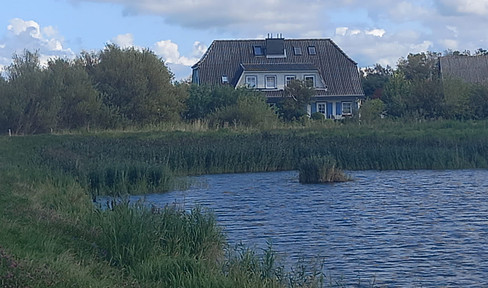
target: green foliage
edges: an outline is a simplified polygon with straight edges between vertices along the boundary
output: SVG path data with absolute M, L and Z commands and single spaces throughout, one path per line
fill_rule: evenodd
M 290 121 L 297 120 L 301 118 L 307 114 L 306 108 L 315 92 L 314 91 L 313 86 L 309 85 L 307 82 L 294 79 L 285 87 L 285 91 L 283 99 L 277 105 L 279 113 L 283 120 Z
M 380 64 L 376 64 L 373 68 L 368 68 L 361 71 L 363 76 L 361 81 L 363 90 L 365 94 L 366 98 L 376 99 L 382 97 L 384 88 L 393 74 L 392 68 L 388 66 L 383 68 Z
M 312 113 L 312 114 L 310 118 L 313 120 L 324 120 L 326 119 L 324 114 L 323 114 L 319 112 L 316 112 Z
M 8 87 L 0 96 L 4 105 L 3 112 L 6 118 L 3 122 L 6 126 L 2 127 L 4 130 L 11 129 L 14 134 L 22 134 L 41 133 L 46 132 L 56 127 L 56 114 L 60 104 L 60 99 L 55 95 L 51 94 L 49 85 L 47 84 L 48 78 L 40 66 L 39 57 L 38 53 L 33 53 L 25 50 L 23 55 L 14 55 L 12 64 L 6 69 L 8 76 Z
M 373 122 L 381 118 L 385 110 L 385 104 L 379 99 L 369 99 L 364 102 L 361 106 L 359 112 L 361 116 L 360 120 L 366 122 Z
M 278 117 L 274 110 L 268 105 L 264 96 L 260 93 L 252 90 L 244 89 L 239 89 L 240 92 L 237 98 L 237 103 L 233 105 L 229 105 L 218 109 L 208 117 L 213 126 L 220 125 L 222 128 L 226 123 L 248 127 L 256 127 L 260 128 L 271 127 L 278 122 Z
M 104 104 L 115 109 L 120 115 L 133 123 L 142 124 L 157 123 L 165 121 L 178 121 L 183 108 L 184 95 L 171 84 L 173 76 L 161 60 L 152 52 L 146 49 L 141 51 L 133 48 L 122 49 L 116 45 L 110 44 L 101 52 L 97 61 L 92 61 L 90 57 L 84 62 L 90 64 L 95 62 L 94 67 L 87 67 L 88 72 L 92 68 L 93 77 L 98 89 L 102 95 Z
M 327 183 L 340 182 L 344 182 L 350 180 L 348 176 L 339 168 L 337 166 L 337 162 L 333 157 L 329 156 L 319 156 L 315 157 L 311 156 L 302 160 L 299 167 L 299 182 L 304 184 Z
M 386 107 L 387 115 L 391 116 L 396 118 L 401 117 L 406 113 L 406 107 L 405 98 L 407 98 L 410 93 L 411 89 L 411 82 L 406 79 L 404 74 L 400 72 L 395 72 L 385 87 L 383 100 Z
M 191 85 L 188 92 L 189 94 L 186 103 L 187 109 L 184 115 L 185 119 L 192 120 L 202 119 L 224 107 L 231 106 L 237 104 L 238 95 L 248 95 L 253 93 L 244 88 L 235 90 L 233 87 L 227 85 L 223 86 Z

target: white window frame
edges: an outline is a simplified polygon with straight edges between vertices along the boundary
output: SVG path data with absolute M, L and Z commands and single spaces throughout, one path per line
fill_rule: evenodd
M 312 80 L 311 82 L 312 86 L 310 87 L 315 87 L 315 75 L 304 75 L 304 80 L 305 84 L 308 84 L 307 79 L 307 78 L 311 78 Z
M 352 115 L 353 109 L 352 102 L 342 102 L 342 115 L 344 115 L 348 116 Z M 348 105 L 349 107 L 346 110 L 346 108 Z
M 266 75 L 265 78 L 265 88 L 268 89 L 276 89 L 277 87 L 277 79 L 276 75 Z M 269 84 L 268 79 L 273 79 L 273 84 L 274 84 L 273 86 L 267 85 Z
M 294 47 L 294 55 L 295 55 L 299 56 L 302 55 L 302 51 L 301 47 Z
M 285 79 L 285 86 L 288 86 L 289 84 L 292 80 L 296 80 L 297 79 L 296 75 L 286 75 L 284 81 Z
M 252 88 L 256 88 L 258 87 L 258 83 L 257 76 L 255 75 L 247 75 L 245 78 L 245 85 L 248 87 Z M 252 82 L 254 82 L 254 85 L 251 85 Z M 253 79 L 253 81 L 249 80 L 252 79 Z
M 317 108 L 317 112 L 322 113 L 320 114 L 326 115 L 327 111 L 327 103 L 325 102 L 318 102 L 316 108 Z M 322 110 L 323 107 L 323 112 Z

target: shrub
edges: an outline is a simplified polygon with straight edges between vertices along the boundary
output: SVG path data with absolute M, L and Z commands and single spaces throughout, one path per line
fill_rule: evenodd
M 350 179 L 341 169 L 337 167 L 336 160 L 330 156 L 324 157 L 311 157 L 304 159 L 300 165 L 299 170 L 299 182 L 306 184 L 322 183 L 341 182 L 349 181 Z

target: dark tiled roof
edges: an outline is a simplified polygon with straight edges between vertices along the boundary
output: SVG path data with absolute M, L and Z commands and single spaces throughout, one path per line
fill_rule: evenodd
M 286 57 L 270 58 L 254 55 L 254 46 L 266 47 L 266 39 L 260 40 L 217 40 L 212 43 L 207 51 L 200 60 L 192 67 L 198 70 L 200 84 L 204 84 L 217 85 L 221 84 L 222 75 L 226 75 L 230 83 L 235 86 L 243 70 L 241 64 L 248 65 L 276 64 L 287 65 L 294 63 L 302 65 L 312 65 L 318 69 L 328 88 L 327 95 L 352 95 L 363 96 L 364 94 L 361 85 L 360 78 L 356 63 L 345 54 L 334 42 L 329 39 L 284 39 L 284 46 L 286 53 Z M 316 55 L 309 55 L 308 50 L 309 46 L 314 46 L 316 51 Z M 302 55 L 295 55 L 294 48 L 301 48 Z
M 474 56 L 458 56 L 452 55 L 448 56 L 440 57 L 440 68 L 443 79 L 454 78 L 463 80 L 467 82 L 474 83 L 488 84 L 488 55 Z
M 241 65 L 245 72 L 246 71 L 286 71 L 307 70 L 307 71 L 314 70 L 318 70 L 316 66 L 312 64 L 302 63 L 295 64 L 293 63 L 275 63 L 273 64 L 243 64 Z

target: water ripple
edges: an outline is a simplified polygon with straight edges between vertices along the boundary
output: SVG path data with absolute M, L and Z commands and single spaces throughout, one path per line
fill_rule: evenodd
M 176 202 L 190 209 L 196 205 L 202 205 L 214 211 L 231 244 L 240 242 L 263 249 L 267 240 L 271 240 L 275 248 L 291 262 L 301 258 L 319 258 L 325 260 L 326 274 L 350 280 L 357 284 L 357 279 L 376 279 L 376 283 L 390 287 L 488 287 L 488 170 L 423 171 L 369 171 L 349 172 L 356 181 L 327 185 L 299 185 L 297 172 L 261 173 L 199 176 L 193 179 L 199 184 L 189 190 L 146 196 L 146 200 L 158 206 Z

